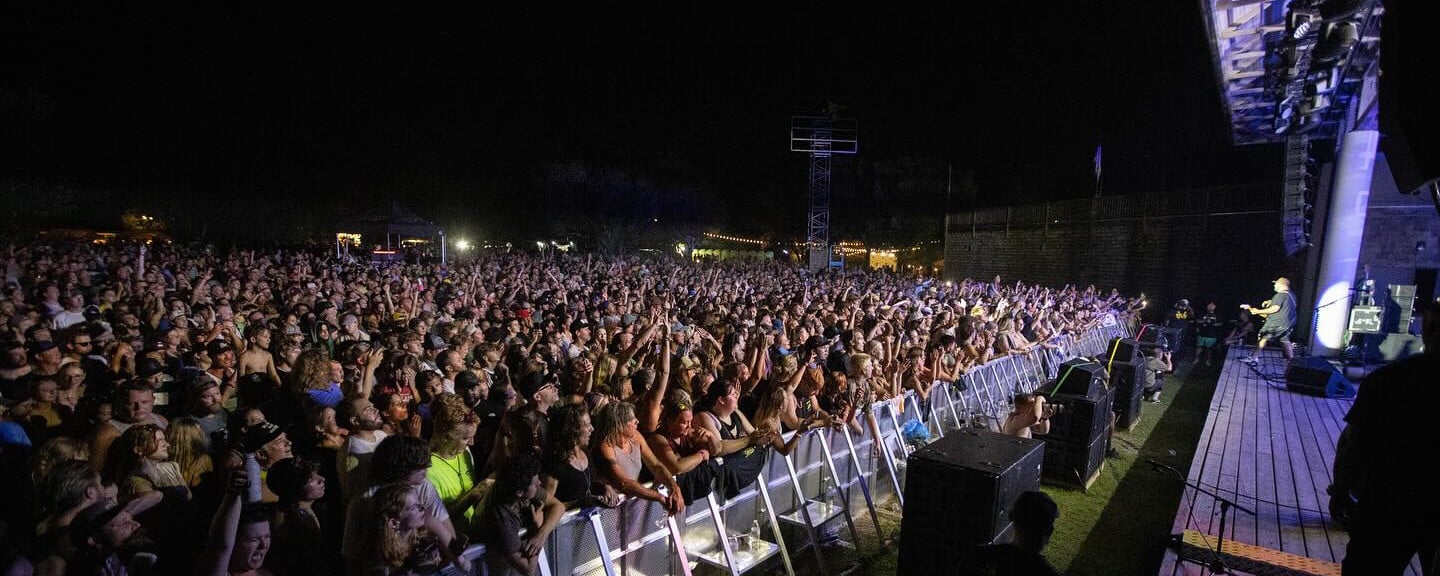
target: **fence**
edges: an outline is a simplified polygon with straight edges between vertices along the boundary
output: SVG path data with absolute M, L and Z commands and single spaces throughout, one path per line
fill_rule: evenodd
M 778 558 L 787 576 L 794 576 L 797 557 L 807 547 L 821 575 L 830 573 L 818 542 L 831 524 L 842 521 L 853 542 L 859 542 L 855 516 L 865 514 L 874 525 L 876 537 L 884 539 L 876 507 L 892 497 L 894 506 L 903 506 L 903 479 L 907 447 L 901 431 L 906 423 L 924 418 L 933 438 L 966 426 L 987 426 L 1001 421 L 1018 393 L 1029 393 L 1055 377 L 1059 364 L 1072 357 L 1101 355 L 1111 338 L 1130 336 L 1133 326 L 1110 317 L 1105 324 L 1064 342 L 1060 348 L 1038 348 L 1027 354 L 1001 357 L 969 371 L 953 385 L 936 385 L 930 390 L 928 410 L 922 410 L 913 391 L 902 398 L 875 402 L 865 434 L 853 435 L 849 429 L 816 431 L 801 439 L 788 457 L 771 450 L 758 480 L 735 497 L 723 500 L 716 493 L 687 507 L 684 517 L 668 517 L 658 503 L 628 497 L 619 507 L 569 510 L 549 539 L 539 560 L 542 576 L 638 576 L 677 574 L 688 576 L 702 564 L 735 576 Z M 466 556 L 474 559 L 483 554 L 483 547 L 468 548 Z M 759 524 L 760 538 L 740 537 Z

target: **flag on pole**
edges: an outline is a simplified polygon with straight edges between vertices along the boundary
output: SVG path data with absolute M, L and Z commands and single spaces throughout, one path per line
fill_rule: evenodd
M 1097 180 L 1101 177 L 1102 171 L 1102 146 L 1098 145 L 1097 146 L 1094 157 L 1094 169 Z

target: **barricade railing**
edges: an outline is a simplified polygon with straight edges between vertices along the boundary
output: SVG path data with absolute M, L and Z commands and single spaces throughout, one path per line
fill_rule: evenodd
M 1102 354 L 1111 338 L 1131 335 L 1130 322 L 1106 322 L 1082 334 L 1056 339 L 1056 347 L 1036 347 L 1027 353 L 1000 357 L 968 370 L 954 382 L 935 382 L 923 407 L 918 394 L 909 390 L 900 398 L 872 403 L 857 435 L 848 427 L 813 431 L 797 441 L 790 456 L 770 451 L 757 481 L 728 500 L 714 493 L 689 505 L 682 517 L 669 517 L 658 502 L 626 497 L 618 507 L 569 510 L 549 539 L 540 563 L 546 576 L 641 576 L 665 574 L 691 575 L 694 566 L 704 563 L 736 576 L 778 558 L 787 576 L 795 574 L 795 560 L 808 553 L 822 574 L 832 571 L 819 547 L 830 534 L 828 525 L 843 519 L 852 541 L 859 539 L 853 514 L 866 512 L 882 542 L 892 536 L 883 534 L 877 507 L 888 499 L 903 507 L 904 462 L 913 448 L 904 433 L 907 422 L 924 422 L 934 438 L 964 427 L 981 426 L 997 429 L 1011 409 L 1015 394 L 1034 392 L 1057 375 L 1059 365 L 1069 358 Z M 750 532 L 754 522 L 762 526 L 760 540 L 738 548 L 730 536 Z

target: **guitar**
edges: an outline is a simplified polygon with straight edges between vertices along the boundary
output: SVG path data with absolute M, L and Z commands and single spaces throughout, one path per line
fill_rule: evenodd
M 1259 308 L 1252 307 L 1247 304 L 1240 305 L 1240 309 L 1248 310 L 1255 316 L 1262 320 L 1268 317 L 1271 313 L 1261 313 L 1257 310 L 1268 308 L 1273 304 L 1270 300 L 1265 300 Z

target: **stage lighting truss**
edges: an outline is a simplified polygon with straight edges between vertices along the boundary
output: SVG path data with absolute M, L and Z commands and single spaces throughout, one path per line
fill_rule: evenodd
M 1206 0 L 1210 8 L 1205 15 L 1210 34 L 1222 98 L 1231 119 L 1232 136 L 1237 144 L 1280 142 L 1290 134 L 1305 133 L 1316 139 L 1334 138 L 1344 127 L 1345 113 L 1359 90 L 1365 71 L 1378 58 L 1380 17 L 1384 12 L 1382 0 Z

